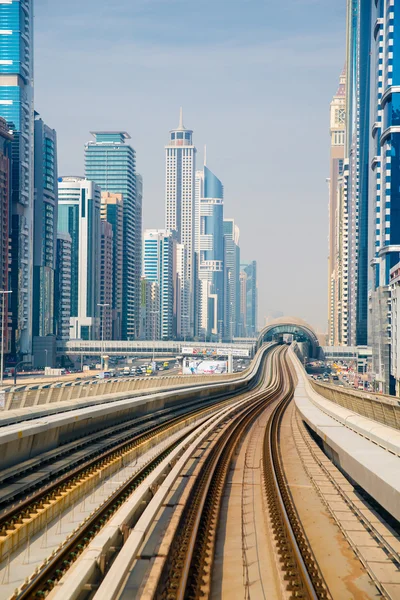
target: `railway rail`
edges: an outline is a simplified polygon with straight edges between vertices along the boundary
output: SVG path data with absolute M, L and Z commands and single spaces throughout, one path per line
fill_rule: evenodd
M 207 401 L 197 400 L 172 408 L 163 409 L 152 414 L 133 418 L 95 432 L 46 452 L 36 458 L 25 461 L 17 466 L 0 471 L 0 532 L 4 529 L 4 525 L 31 503 L 38 499 L 45 493 L 55 490 L 58 485 L 62 485 L 69 482 L 70 477 L 75 477 L 108 457 L 112 457 L 114 452 L 123 451 L 124 444 L 128 444 L 138 436 L 158 432 L 157 428 L 178 419 L 221 401 L 230 396 L 226 394 L 220 394 Z M 28 479 L 27 483 L 19 484 L 24 478 Z M 43 485 L 48 481 L 52 481 L 50 486 Z M 38 478 L 34 479 L 34 474 L 38 474 Z
M 278 568 L 291 599 L 302 598 L 306 600 L 332 600 L 331 595 L 308 540 L 290 493 L 280 450 L 282 418 L 293 398 L 294 378 L 285 347 L 276 347 L 269 352 L 269 369 L 265 377 L 264 385 L 235 399 L 236 404 L 209 428 L 206 438 L 201 438 L 184 460 L 177 473 L 184 473 L 183 465 L 196 464 L 196 477 L 188 477 L 187 489 L 180 488 L 183 499 L 175 501 L 181 505 L 176 519 L 172 519 L 168 548 L 163 541 L 165 554 L 158 557 L 157 574 L 146 582 L 146 597 L 153 597 L 159 600 L 178 600 L 211 597 L 212 576 L 218 524 L 224 491 L 232 461 L 244 435 L 261 415 L 267 420 L 262 451 L 262 467 L 265 502 L 273 529 L 274 543 L 279 559 Z M 69 569 L 123 504 L 153 470 L 182 444 L 188 436 L 187 432 L 172 442 L 155 456 L 107 499 L 62 546 L 13 597 L 14 600 L 33 600 L 46 597 L 68 574 Z M 145 546 L 147 533 L 134 537 L 136 520 L 129 528 L 128 537 L 106 557 L 96 573 L 96 580 L 85 580 L 83 597 L 99 600 L 118 598 L 117 585 L 122 589 L 127 579 L 127 573 Z M 150 522 L 148 532 L 160 516 L 166 496 L 149 513 Z M 225 400 L 204 409 L 217 414 L 230 402 Z M 127 552 L 119 554 L 131 536 L 132 542 L 135 552 L 128 557 Z M 118 571 L 120 558 L 129 561 Z M 57 597 L 61 597 L 66 588 L 61 586 Z M 176 417 L 175 425 L 182 419 L 181 415 Z M 119 581 L 111 581 L 116 573 Z M 193 414 L 202 414 L 199 407 Z M 143 507 L 142 519 L 148 510 Z M 159 427 L 172 426 L 170 422 Z M 107 586 L 111 582 L 112 591 Z
M 184 511 L 181 517 L 171 549 L 156 591 L 155 596 L 166 600 L 207 597 L 210 592 L 212 564 L 215 546 L 216 530 L 224 487 L 233 455 L 244 432 L 265 408 L 267 404 L 273 401 L 284 390 L 284 381 L 278 377 L 276 381 L 270 388 L 258 394 L 250 405 L 243 408 L 221 433 L 216 443 L 204 462 L 203 468 L 192 490 Z M 284 350 L 279 348 L 273 357 L 277 360 Z
M 20 599 L 45 597 L 94 537 L 102 528 L 124 502 L 143 481 L 176 447 L 188 434 L 187 431 L 184 436 L 176 440 L 156 456 L 139 471 L 133 475 L 100 506 L 49 560 L 48 559 L 26 585 L 13 596 Z M 137 434 L 134 439 L 107 453 L 106 457 L 93 464 L 103 467 L 105 458 L 111 460 L 121 455 L 122 452 L 146 441 L 149 437 L 174 428 L 182 421 L 197 418 L 220 409 L 232 402 L 232 397 L 222 399 L 206 402 L 202 401 L 197 407 L 176 417 L 163 424 L 155 427 L 145 434 Z M 13 517 L 15 523 L 21 520 L 33 510 L 38 510 L 49 502 L 52 496 L 66 489 L 76 481 L 76 477 L 69 472 L 59 491 L 53 489 L 44 495 L 42 490 L 42 495 L 34 500 L 34 504 L 29 506 L 22 512 L 14 512 Z M 85 466 L 84 474 L 89 472 Z M 83 476 L 81 470 L 79 476 Z M 92 465 L 91 470 L 96 467 Z M 20 509 L 19 505 L 16 510 Z
M 284 572 L 288 590 L 292 593 L 292 598 L 306 598 L 311 600 L 328 599 L 330 595 L 308 541 L 290 494 L 280 453 L 280 428 L 284 412 L 292 399 L 294 386 L 292 373 L 286 363 L 285 371 L 290 383 L 288 391 L 274 410 L 268 422 L 264 438 L 263 461 L 264 481 L 268 507 L 280 558 L 282 571 Z
M 330 598 L 329 592 L 316 562 L 289 494 L 279 451 L 279 433 L 282 416 L 292 399 L 294 386 L 291 372 L 285 355 L 287 350 L 281 348 L 275 352 L 275 358 L 282 363 L 282 370 L 275 385 L 261 394 L 249 407 L 245 407 L 221 434 L 212 451 L 208 456 L 192 490 L 176 531 L 167 560 L 153 597 L 165 600 L 182 600 L 186 598 L 210 597 L 211 590 L 211 580 L 217 528 L 223 492 L 232 458 L 244 433 L 267 407 L 276 404 L 268 421 L 265 435 L 263 455 L 263 469 L 266 495 L 281 562 L 280 567 L 292 598 L 305 598 L 313 600 Z

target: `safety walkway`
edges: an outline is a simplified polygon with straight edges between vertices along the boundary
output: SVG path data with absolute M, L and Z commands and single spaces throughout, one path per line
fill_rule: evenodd
M 294 400 L 302 419 L 321 439 L 325 451 L 339 468 L 362 488 L 396 519 L 400 520 L 400 479 L 398 475 L 400 471 L 400 432 L 396 429 L 380 423 L 328 400 L 316 392 L 313 388 L 298 358 L 291 352 L 298 379 Z

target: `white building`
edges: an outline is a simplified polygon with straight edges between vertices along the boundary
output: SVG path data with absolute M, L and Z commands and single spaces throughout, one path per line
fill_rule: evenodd
M 159 330 L 161 335 L 161 339 L 169 340 L 175 337 L 174 308 L 174 296 L 175 248 L 176 242 L 172 233 L 167 230 L 149 229 L 144 231 L 143 240 L 143 260 L 142 275 L 148 282 L 157 284 L 159 291 L 159 309 L 155 317 L 159 325 Z
M 195 203 L 195 165 L 196 149 L 192 142 L 193 131 L 186 129 L 183 125 L 182 110 L 181 108 L 178 128 L 170 130 L 170 143 L 165 147 L 166 153 L 166 216 L 165 221 L 166 229 L 176 233 L 177 241 L 186 247 L 186 265 L 181 272 L 186 274 L 189 286 L 185 291 L 185 298 L 188 294 L 188 306 L 184 308 L 188 321 L 188 327 L 184 327 L 188 337 L 193 336 L 194 324 L 194 301 L 193 297 L 194 281 L 195 222 L 196 218 Z
M 63 177 L 59 179 L 58 231 L 70 234 L 72 242 L 71 247 L 71 316 L 70 321 L 71 331 L 70 335 L 71 339 L 99 339 L 99 311 L 97 306 L 100 301 L 100 209 L 101 195 L 100 188 L 93 182 L 81 177 Z
M 187 259 L 187 250 L 185 245 L 177 243 L 176 246 L 176 282 L 175 286 L 176 310 L 177 336 L 178 339 L 186 339 L 191 336 L 190 319 L 190 283 L 188 278 Z

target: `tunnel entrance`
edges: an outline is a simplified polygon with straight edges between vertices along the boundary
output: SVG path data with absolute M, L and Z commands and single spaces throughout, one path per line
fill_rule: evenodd
M 291 317 L 286 318 L 281 318 L 274 321 L 263 329 L 260 334 L 258 342 L 258 347 L 264 343 L 274 341 L 281 343 L 289 343 L 295 340 L 302 350 L 302 354 L 310 358 L 320 359 L 321 350 L 318 339 L 312 327 L 302 320 Z

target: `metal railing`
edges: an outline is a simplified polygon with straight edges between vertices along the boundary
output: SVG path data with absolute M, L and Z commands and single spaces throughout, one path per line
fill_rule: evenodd
M 370 419 L 391 427 L 396 429 L 400 429 L 400 406 L 396 400 L 389 397 L 372 397 L 371 395 L 353 390 L 349 390 L 330 385 L 328 385 L 309 380 L 314 390 L 319 394 L 331 401 L 354 412 Z
M 189 375 L 156 377 L 124 378 L 81 381 L 38 385 L 31 389 L 25 387 L 21 390 L 11 390 L 4 393 L 4 404 L 3 411 L 13 410 L 67 401 L 82 400 L 99 396 L 153 389 L 184 387 L 206 383 L 213 383 L 233 381 L 248 374 L 248 369 L 237 373 L 217 375 Z

